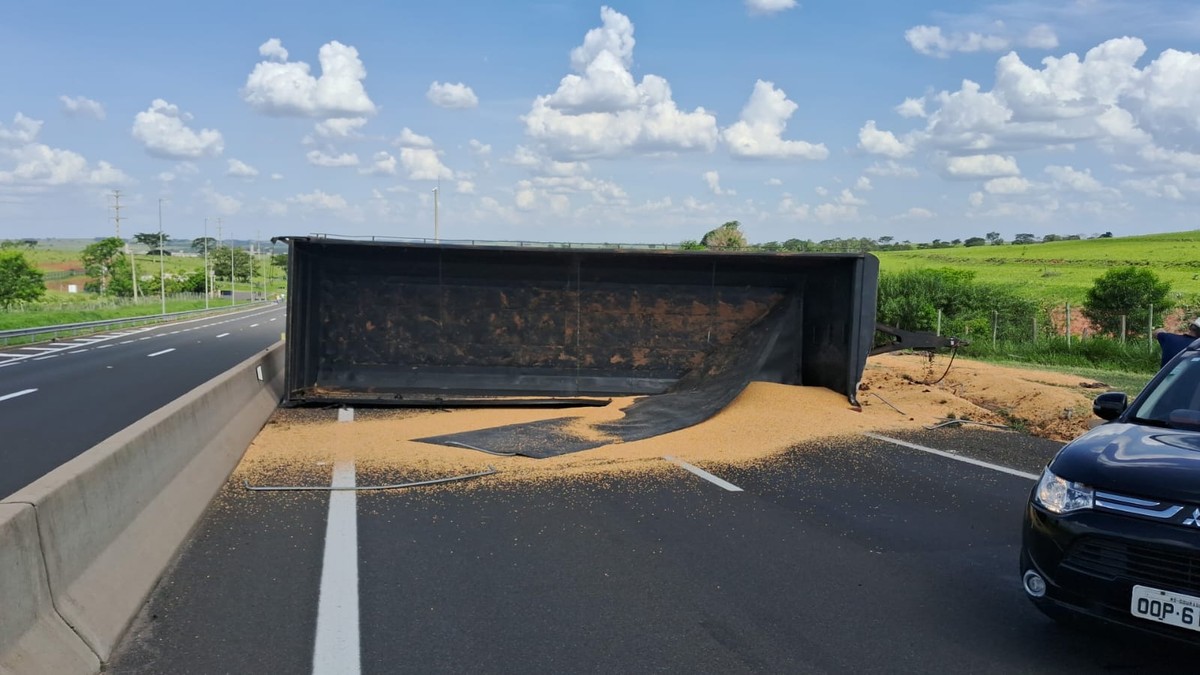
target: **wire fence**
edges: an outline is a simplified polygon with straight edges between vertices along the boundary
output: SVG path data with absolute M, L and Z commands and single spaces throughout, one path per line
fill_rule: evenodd
M 45 303 L 25 303 L 11 307 L 6 313 L 13 314 L 36 314 L 69 311 L 88 311 L 136 306 L 159 306 L 163 300 L 157 293 L 149 296 L 144 295 L 136 299 L 125 297 L 107 297 L 90 295 L 88 299 L 75 302 Z M 176 293 L 165 296 L 167 301 L 184 301 L 203 300 L 205 296 L 203 293 Z

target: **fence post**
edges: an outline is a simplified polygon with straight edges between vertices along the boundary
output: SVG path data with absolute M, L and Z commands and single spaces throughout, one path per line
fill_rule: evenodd
M 1127 318 L 1124 314 L 1120 316 L 1121 320 L 1121 341 L 1124 345 L 1126 341 L 1126 322 Z
M 1069 351 L 1071 344 L 1071 315 L 1070 304 L 1068 301 L 1066 304 L 1065 318 L 1066 316 L 1066 327 L 1067 347 Z
M 1153 335 L 1154 323 L 1154 319 L 1153 304 L 1151 303 L 1149 308 L 1148 325 L 1148 345 L 1152 351 L 1155 340 Z
M 942 311 L 940 308 L 938 310 L 936 335 L 939 336 L 941 335 Z
M 993 314 L 993 350 L 995 350 L 997 343 L 998 321 L 998 311 L 994 309 Z
M 1033 342 L 1036 343 L 1037 339 L 1037 324 L 1036 313 L 1032 319 L 1032 324 L 1033 328 L 1032 337 Z

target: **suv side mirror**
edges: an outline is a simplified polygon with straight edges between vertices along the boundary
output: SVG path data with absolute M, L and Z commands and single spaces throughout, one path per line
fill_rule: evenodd
M 1122 392 L 1107 392 L 1099 395 L 1093 402 L 1093 413 L 1097 416 L 1107 421 L 1111 421 L 1124 412 L 1127 406 L 1128 402 L 1126 394 Z

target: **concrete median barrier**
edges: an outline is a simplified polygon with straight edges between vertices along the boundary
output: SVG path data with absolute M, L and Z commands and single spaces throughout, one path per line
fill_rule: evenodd
M 0 504 L 0 672 L 4 675 L 26 675 L 34 673 L 86 673 L 98 671 L 100 665 L 99 659 L 59 616 L 53 607 L 40 547 L 34 508 L 26 504 Z
M 155 583 L 259 430 L 277 406 L 283 393 L 283 350 L 280 342 L 114 435 L 3 501 L 0 513 L 0 591 L 30 585 L 16 595 L 19 611 L 9 618 L 9 592 L 0 595 L 0 665 L 8 669 L 10 658 L 30 658 L 28 672 L 89 672 L 75 668 L 53 667 L 60 655 L 51 647 L 65 629 L 78 645 L 85 645 L 97 662 L 83 665 L 94 672 L 108 657 Z M 37 577 L 29 568 L 40 569 L 54 612 L 45 612 L 45 598 L 37 594 Z

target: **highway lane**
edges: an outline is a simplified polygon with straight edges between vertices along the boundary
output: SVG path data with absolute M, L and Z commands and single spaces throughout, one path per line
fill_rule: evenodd
M 279 340 L 284 330 L 284 306 L 271 304 L 229 314 L 106 333 L 41 345 L 0 348 L 0 457 L 0 496 L 7 496 L 132 423 Z
M 356 598 L 360 638 L 342 646 L 341 672 L 445 672 L 1086 673 L 1112 671 L 1135 673 L 1193 672 L 1197 651 L 1138 635 L 1095 628 L 1065 629 L 1043 617 L 1024 598 L 1017 575 L 1021 512 L 1033 481 L 1022 475 L 1040 469 L 1059 444 L 975 429 L 907 435 L 907 440 L 1012 469 L 1007 473 L 875 439 L 813 443 L 754 466 L 704 466 L 744 491 L 732 493 L 664 461 L 661 474 L 545 480 L 509 490 L 479 482 L 433 489 L 360 493 L 357 498 L 357 582 L 339 590 Z M 178 562 L 158 587 L 108 668 L 113 673 L 312 672 L 315 637 L 325 605 L 322 556 L 330 497 L 313 493 L 251 493 L 230 482 L 214 503 Z M 330 481 L 330 467 L 311 467 L 307 480 L 291 474 L 289 482 Z M 360 485 L 398 479 L 361 472 Z

